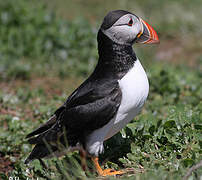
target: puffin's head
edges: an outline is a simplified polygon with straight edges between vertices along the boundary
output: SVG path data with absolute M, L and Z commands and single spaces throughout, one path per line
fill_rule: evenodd
M 113 41 L 119 44 L 127 44 L 131 45 L 136 42 L 137 43 L 151 44 L 152 43 L 159 43 L 159 39 L 157 34 L 153 28 L 146 22 L 134 14 L 131 13 L 123 10 L 116 10 L 108 13 L 105 17 L 101 26 L 101 31 Z

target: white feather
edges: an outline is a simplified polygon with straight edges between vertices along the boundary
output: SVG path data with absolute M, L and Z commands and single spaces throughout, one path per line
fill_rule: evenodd
M 122 98 L 120 106 L 116 115 L 110 122 L 101 128 L 96 130 L 87 137 L 87 141 L 86 145 L 87 151 L 91 154 L 98 156 L 99 153 L 103 152 L 103 141 L 108 139 L 117 133 L 128 123 L 140 112 L 147 98 L 149 90 L 149 84 L 146 73 L 145 72 L 138 58 L 134 64 L 134 65 L 124 77 L 119 81 L 119 85 L 122 92 Z

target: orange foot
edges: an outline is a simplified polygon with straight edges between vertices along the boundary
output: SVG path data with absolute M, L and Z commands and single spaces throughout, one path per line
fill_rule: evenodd
M 125 173 L 127 172 L 121 171 L 116 171 L 112 169 L 108 169 L 102 170 L 102 168 L 100 166 L 98 162 L 98 157 L 92 157 L 92 160 L 95 166 L 97 171 L 100 176 L 110 176 L 117 175 L 121 175 Z
M 102 172 L 98 175 L 105 176 L 110 176 L 117 175 L 121 175 L 125 173 L 124 171 L 118 171 L 111 169 L 106 169 L 102 170 Z

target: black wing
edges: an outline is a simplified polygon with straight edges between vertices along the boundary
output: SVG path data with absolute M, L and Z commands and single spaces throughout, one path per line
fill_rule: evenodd
M 57 110 L 48 120 L 48 121 L 43 124 L 38 128 L 33 131 L 26 136 L 26 138 L 29 138 L 36 135 L 44 132 L 52 127 L 57 121 L 57 115 L 61 113 L 65 108 L 65 106 L 61 106 L 61 107 L 57 109 Z
M 32 144 L 42 143 L 44 140 L 48 142 L 53 142 L 58 140 L 58 138 L 64 138 L 64 127 L 66 132 L 65 135 L 68 141 L 69 145 L 73 146 L 78 142 L 83 143 L 83 142 L 88 134 L 96 129 L 103 127 L 106 124 L 114 117 L 120 105 L 121 101 L 121 91 L 117 80 L 106 80 L 102 80 L 92 81 L 88 80 L 77 89 L 72 94 L 67 100 L 64 105 L 55 112 L 57 117 L 57 121 L 49 128 L 45 128 L 42 126 L 46 131 L 43 132 L 36 137 L 29 139 L 29 142 Z M 46 127 L 50 126 L 49 123 Z M 32 137 L 29 134 L 28 137 Z M 31 135 L 36 134 L 30 133 Z

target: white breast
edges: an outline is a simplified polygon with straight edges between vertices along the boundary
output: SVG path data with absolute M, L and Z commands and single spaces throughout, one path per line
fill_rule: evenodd
M 141 64 L 138 59 L 137 59 L 130 71 L 119 81 L 119 85 L 122 92 L 122 98 L 120 106 L 116 115 L 110 122 L 101 128 L 96 130 L 91 134 L 88 136 L 86 145 L 88 153 L 97 155 L 103 151 L 103 141 L 108 139 L 117 133 L 139 113 L 143 106 L 146 99 L 148 95 L 149 89 L 149 85 L 147 77 L 145 72 Z
M 132 69 L 119 81 L 119 85 L 121 89 L 122 93 L 122 100 L 113 124 L 112 127 L 105 138 L 106 139 L 110 138 L 111 137 L 118 132 L 128 123 L 140 112 L 148 95 L 149 89 L 149 85 L 147 77 L 145 72 L 139 60 L 137 60 L 134 65 Z

